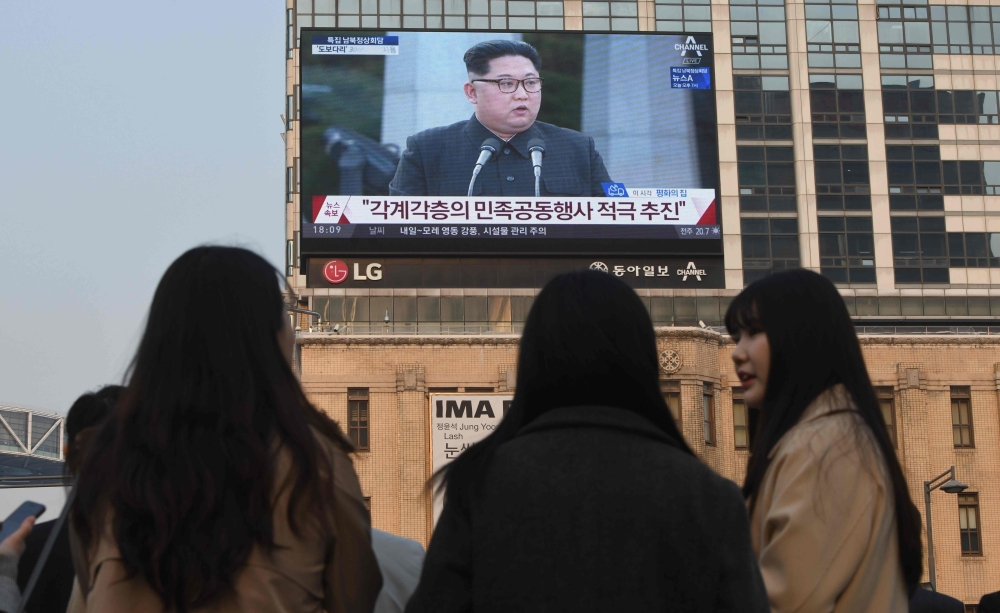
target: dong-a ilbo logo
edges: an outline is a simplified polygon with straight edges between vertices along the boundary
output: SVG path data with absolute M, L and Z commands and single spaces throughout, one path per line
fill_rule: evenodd
M 681 51 L 682 63 L 686 65 L 697 65 L 701 63 L 704 52 L 708 52 L 708 45 L 703 43 L 697 43 L 694 36 L 688 36 L 684 44 L 675 44 L 675 50 Z
M 330 260 L 323 268 L 323 276 L 330 284 L 339 284 L 343 282 L 347 279 L 349 273 L 347 264 L 340 260 Z

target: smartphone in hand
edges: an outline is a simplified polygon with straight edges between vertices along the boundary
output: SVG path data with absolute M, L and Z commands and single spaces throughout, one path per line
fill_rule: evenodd
M 0 526 L 0 542 L 2 542 L 19 529 L 24 520 L 30 516 L 37 518 L 43 514 L 46 509 L 44 505 L 31 501 L 25 501 L 6 518 L 3 521 L 2 526 Z

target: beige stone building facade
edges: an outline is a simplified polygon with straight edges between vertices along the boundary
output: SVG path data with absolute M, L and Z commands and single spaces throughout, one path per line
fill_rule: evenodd
M 866 336 L 860 338 L 872 378 L 888 408 L 888 423 L 915 502 L 923 512 L 923 483 L 954 465 L 958 479 L 970 486 L 962 498 L 939 490 L 931 493 L 938 589 L 974 605 L 982 594 L 1000 587 L 1000 338 L 947 336 Z M 376 527 L 428 543 L 432 528 L 431 495 L 426 485 L 431 475 L 431 393 L 441 392 L 514 393 L 518 337 L 511 335 L 451 336 L 340 336 L 305 332 L 299 336 L 301 378 L 311 400 L 367 446 L 355 454 L 355 463 Z M 661 328 L 657 330 L 664 393 L 679 392 L 680 425 L 686 439 L 701 459 L 720 474 L 741 484 L 747 459 L 747 417 L 739 399 L 740 389 L 729 358 L 733 346 L 728 336 L 696 328 Z M 963 527 L 977 531 L 977 551 L 963 551 Z M 974 526 L 965 525 L 959 515 L 974 518 Z M 962 439 L 963 426 L 968 425 L 970 438 Z

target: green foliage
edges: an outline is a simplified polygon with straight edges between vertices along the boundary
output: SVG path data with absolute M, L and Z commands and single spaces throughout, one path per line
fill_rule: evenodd
M 303 217 L 311 215 L 311 195 L 338 193 L 340 183 L 339 168 L 324 150 L 323 134 L 327 128 L 334 126 L 351 130 L 378 141 L 381 137 L 382 107 L 384 84 L 384 58 L 379 56 L 319 57 L 303 54 L 311 60 L 304 63 L 302 70 L 300 166 Z
M 534 46 L 538 51 L 542 61 L 541 73 L 544 80 L 542 103 L 537 120 L 580 131 L 582 122 L 582 96 L 584 35 L 575 33 L 536 33 L 524 33 L 523 40 Z

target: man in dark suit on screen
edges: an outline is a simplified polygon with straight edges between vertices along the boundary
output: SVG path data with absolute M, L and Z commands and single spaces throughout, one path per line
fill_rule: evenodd
M 472 173 L 485 140 L 495 138 L 500 146 L 480 172 L 472 192 L 474 196 L 534 196 L 535 180 L 529 147 L 539 138 L 544 146 L 544 160 L 539 188 L 540 196 L 603 196 L 602 182 L 611 181 L 593 138 L 572 130 L 536 121 L 541 101 L 540 57 L 534 47 L 522 41 L 495 40 L 480 43 L 469 49 L 464 58 L 470 80 L 464 84 L 464 93 L 476 110 L 472 118 L 451 125 L 429 129 L 409 137 L 395 174 L 389 186 L 391 195 L 430 196 L 467 196 Z

